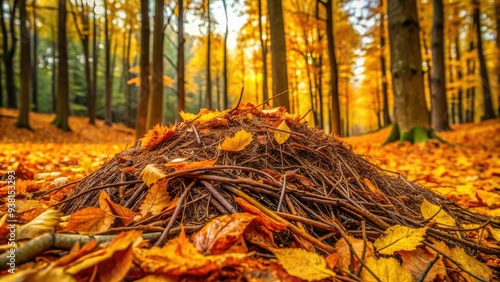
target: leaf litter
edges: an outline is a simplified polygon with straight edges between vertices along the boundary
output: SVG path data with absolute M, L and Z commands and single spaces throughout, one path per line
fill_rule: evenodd
M 27 262 L 42 255 L 46 262 L 34 264 L 37 269 L 44 269 L 43 279 L 65 276 L 86 280 L 95 277 L 105 281 L 113 273 L 125 280 L 149 279 L 170 281 L 181 280 L 229 280 L 241 277 L 248 281 L 292 280 L 359 279 L 378 281 L 404 280 L 465 279 L 491 280 L 495 273 L 488 266 L 497 267 L 499 248 L 485 234 L 497 234 L 498 222 L 492 218 L 471 213 L 447 199 L 405 179 L 400 175 L 386 172 L 353 151 L 350 145 L 302 122 L 299 116 L 288 114 L 283 107 L 264 110 L 250 104 L 243 104 L 234 109 L 221 112 L 203 110 L 197 115 L 183 114 L 184 121 L 167 127 L 158 126 L 146 135 L 140 144 L 116 155 L 96 171 L 80 172 L 82 176 L 73 178 L 70 172 L 47 177 L 47 182 L 66 176 L 78 183 L 67 183 L 38 194 L 27 179 L 26 192 L 19 198 L 35 199 L 66 214 L 54 236 L 55 241 L 44 235 L 21 244 L 18 250 L 20 254 L 42 244 L 47 249 L 67 249 L 79 242 L 84 243 L 94 239 L 101 243 L 92 245 L 71 259 L 60 263 L 50 254 L 33 253 L 22 258 Z M 27 280 L 36 278 L 31 270 L 19 271 Z M 391 255 L 381 255 L 386 247 L 391 246 Z M 388 242 L 374 246 L 374 242 L 383 238 Z M 108 269 L 112 272 L 94 271 L 90 269 Z M 443 224 L 442 218 L 453 218 Z M 447 266 L 448 272 L 442 270 L 442 264 Z M 300 271 L 305 264 L 308 270 Z

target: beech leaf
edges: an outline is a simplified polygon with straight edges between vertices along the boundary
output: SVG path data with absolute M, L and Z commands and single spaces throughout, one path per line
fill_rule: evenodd
M 383 235 L 375 240 L 374 245 L 377 249 L 379 253 L 387 255 L 392 255 L 394 252 L 403 250 L 408 251 L 415 250 L 418 245 L 420 245 L 422 240 L 424 240 L 424 236 L 427 228 L 425 227 L 416 229 L 400 225 L 396 225 L 391 227 L 390 227 L 385 231 Z
M 228 151 L 235 152 L 244 150 L 252 141 L 253 139 L 252 134 L 244 130 L 240 130 L 233 136 L 235 137 L 227 137 L 218 147 L 218 149 Z
M 149 187 L 156 182 L 166 176 L 161 170 L 154 165 L 153 164 L 149 164 L 141 171 L 140 176 L 145 183 Z
M 309 252 L 303 249 L 293 248 L 273 248 L 272 251 L 278 260 L 280 265 L 287 271 L 287 273 L 298 278 L 309 281 L 320 280 L 336 276 L 334 272 L 327 268 L 327 265 L 325 259 L 317 253 Z

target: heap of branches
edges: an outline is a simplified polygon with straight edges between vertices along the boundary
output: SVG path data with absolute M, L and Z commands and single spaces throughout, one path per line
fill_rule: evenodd
M 456 220 L 458 227 L 448 229 L 430 226 L 427 230 L 427 236 L 443 241 L 452 246 L 460 245 L 473 255 L 479 252 L 498 255 L 498 251 L 476 243 L 459 231 L 461 226 L 469 224 L 487 225 L 490 219 L 469 212 L 450 201 L 418 185 L 407 180 L 397 173 L 385 171 L 354 152 L 346 143 L 311 126 L 296 117 L 286 114 L 283 109 L 271 111 L 264 111 L 247 103 L 232 110 L 221 113 L 211 120 L 202 121 L 202 116 L 190 121 L 177 123 L 173 128 L 174 133 L 170 138 L 151 147 L 143 148 L 139 145 L 117 155 L 97 171 L 83 179 L 58 208 L 67 215 L 88 206 L 98 206 L 99 191 L 105 189 L 115 202 L 136 211 L 148 190 L 139 173 L 150 163 L 164 168 L 168 182 L 167 189 L 171 197 L 181 197 L 173 215 L 171 209 L 133 224 L 130 228 L 143 228 L 147 226 L 163 226 L 164 232 L 158 243 L 163 244 L 168 238 L 169 232 L 182 224 L 186 226 L 202 226 L 217 216 L 242 211 L 233 198 L 241 197 L 272 216 L 289 223 L 289 231 L 278 235 L 281 245 L 290 245 L 294 235 L 305 239 L 325 253 L 331 252 L 336 241 L 349 235 L 373 241 L 388 227 L 398 224 L 415 228 L 428 226 L 428 222 L 421 216 L 420 209 L 423 199 L 439 206 Z M 226 138 L 243 129 L 252 134 L 253 140 L 244 150 L 236 152 L 222 151 L 217 146 Z M 186 158 L 191 162 L 216 159 L 216 165 L 177 171 L 164 165 L 168 162 L 178 158 Z M 283 120 L 288 123 L 290 137 L 280 146 L 274 139 L 275 125 Z M 136 168 L 131 172 L 124 168 Z

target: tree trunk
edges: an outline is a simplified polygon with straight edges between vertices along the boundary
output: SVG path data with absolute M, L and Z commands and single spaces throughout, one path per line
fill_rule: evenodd
M 14 56 L 16 49 L 16 45 L 17 39 L 15 31 L 15 21 L 16 17 L 15 15 L 17 8 L 18 0 L 14 0 L 11 8 L 9 12 L 10 19 L 9 20 L 9 32 L 7 29 L 4 13 L 5 13 L 3 5 L 0 5 L 0 23 L 3 36 L 3 59 L 5 67 L 5 78 L 7 97 L 7 108 L 17 109 L 17 102 L 15 82 L 14 71 Z
M 450 130 L 449 124 L 447 99 L 446 92 L 444 52 L 444 21 L 443 0 L 433 0 L 434 12 L 433 18 L 432 41 L 432 73 L 431 84 L 432 106 L 432 121 L 435 132 Z
M 268 0 L 268 10 L 271 29 L 271 44 L 272 66 L 273 97 L 283 92 L 288 90 L 287 64 L 286 59 L 286 46 L 283 17 L 282 6 L 282 0 Z M 285 108 L 289 108 L 289 94 L 285 93 L 280 96 L 273 99 L 273 105 L 278 106 L 284 106 Z
M 141 0 L 141 40 L 140 63 L 140 92 L 139 96 L 138 105 L 136 127 L 136 139 L 142 138 L 146 131 L 147 113 L 148 109 L 149 93 L 149 77 L 150 73 L 149 50 L 150 25 L 149 22 L 149 0 Z
M 185 110 L 185 84 L 184 74 L 185 70 L 184 63 L 185 65 L 184 48 L 184 42 L 185 44 L 184 35 L 184 9 L 183 0 L 178 0 L 178 11 L 179 15 L 178 20 L 178 53 L 177 70 L 178 98 L 177 105 L 177 109 L 178 113 Z
M 53 59 L 52 64 L 51 89 L 52 107 L 52 112 L 56 114 L 57 108 L 57 65 L 56 60 L 57 40 L 55 34 L 55 29 L 56 28 L 52 29 L 52 33 L 54 34 L 52 42 L 52 54 L 51 54 Z
M 31 64 L 32 64 L 31 78 L 32 80 L 31 84 L 32 98 L 32 102 L 34 107 L 33 110 L 35 112 L 39 112 L 40 109 L 38 101 L 38 31 L 36 23 L 37 19 L 37 15 L 36 11 L 37 9 L 36 4 L 37 0 L 33 0 L 33 20 L 31 25 L 33 28 L 33 43 L 32 60 Z
M 111 70 L 111 40 L 109 32 L 109 25 L 108 18 L 109 20 L 108 9 L 108 5 L 107 0 L 103 1 L 104 9 L 104 17 L 105 21 L 104 25 L 105 25 L 104 29 L 105 37 L 105 90 L 104 113 L 104 124 L 108 126 L 112 126 L 112 114 L 111 101 L 112 97 Z
M 223 77 L 224 81 L 223 88 L 223 109 L 227 109 L 229 107 L 228 102 L 228 94 L 229 96 L 228 89 L 228 60 L 227 56 L 228 54 L 227 49 L 228 31 L 229 33 L 228 29 L 229 21 L 228 23 L 227 5 L 226 0 L 222 0 L 225 14 L 226 23 L 225 30 L 223 56 Z M 259 0 L 259 4 L 260 2 L 262 0 Z M 260 9 L 259 12 L 260 14 Z
M 267 40 L 264 40 L 264 37 L 262 23 L 262 0 L 258 0 L 259 25 L 259 38 L 261 46 L 262 58 L 262 65 L 263 63 L 262 70 L 263 82 L 262 86 L 263 96 L 263 101 L 264 101 L 268 100 L 269 96 L 268 95 L 268 83 L 267 78 L 268 80 L 267 67 Z
M 480 4 L 478 0 L 473 0 L 473 20 L 477 38 L 477 45 L 481 76 L 482 80 L 483 97 L 484 113 L 482 120 L 486 120 L 495 118 L 495 114 L 493 109 L 492 98 L 492 94 L 490 86 L 489 78 L 483 50 L 482 38 L 481 34 L 480 11 Z
M 206 106 L 208 109 L 212 109 L 212 93 L 211 68 L 211 25 L 210 4 L 210 0 L 207 0 L 207 20 L 208 24 L 207 31 L 207 55 L 206 76 Z
M 338 72 L 336 56 L 335 51 L 335 46 L 333 14 L 333 0 L 327 0 L 326 2 L 322 2 L 326 7 L 326 25 L 327 33 L 328 49 L 330 72 L 330 81 L 329 85 L 331 109 L 331 132 L 337 135 L 341 134 L 340 107 L 339 99 L 338 82 Z
M 2 63 L 0 63 L 0 108 L 2 108 L 4 104 L 3 103 L 4 98 L 3 85 L 2 80 L 3 76 Z
M 380 56 L 381 71 L 382 77 L 382 88 L 383 110 L 383 118 L 384 126 L 390 125 L 391 121 L 389 112 L 388 97 L 388 82 L 386 71 L 386 58 L 385 54 L 386 42 L 385 27 L 385 23 L 384 14 L 381 14 L 380 33 L 380 47 L 381 51 Z M 379 6 L 383 7 L 383 0 L 380 0 Z
M 97 43 L 98 39 L 97 26 L 97 18 L 95 10 L 96 8 L 96 1 L 94 1 L 93 6 L 93 41 L 92 52 L 93 56 L 92 69 L 92 76 L 91 81 L 88 87 L 90 91 L 88 92 L 89 97 L 88 101 L 89 105 L 88 107 L 89 115 L 89 124 L 95 125 L 96 115 L 97 93 L 97 81 L 98 59 L 98 52 Z
M 30 102 L 31 65 L 30 34 L 29 22 L 26 7 L 26 0 L 19 0 L 19 6 L 20 28 L 21 32 L 20 61 L 20 80 L 21 84 L 20 91 L 20 101 L 18 121 L 17 120 L 16 126 L 22 128 L 30 128 L 29 120 Z
M 495 7 L 496 27 L 496 32 L 497 36 L 496 37 L 496 42 L 495 40 L 497 50 L 499 53 L 497 54 L 500 54 L 500 2 L 496 1 Z M 497 84 L 499 88 L 500 86 L 500 56 L 497 56 Z M 498 104 L 497 102 L 498 110 L 498 114 L 500 117 L 500 91 L 499 89 L 497 94 L 498 98 Z
M 131 47 L 132 29 L 132 25 L 129 21 L 130 25 L 130 28 L 128 32 L 128 35 L 125 55 L 123 61 L 124 59 L 124 63 L 123 65 L 124 71 L 123 76 L 124 74 L 125 81 L 127 81 L 131 78 L 130 75 L 129 68 L 130 70 L 130 55 Z M 133 122 L 133 113 L 132 100 L 133 102 L 132 95 L 132 91 L 131 87 L 133 86 L 125 84 L 125 92 L 126 104 L 127 108 L 126 123 L 128 127 L 132 127 L 134 123 Z
M 56 118 L 52 123 L 59 128 L 65 131 L 70 131 L 68 120 L 70 111 L 69 104 L 69 88 L 68 65 L 67 43 L 66 32 L 67 11 L 66 6 L 66 0 L 59 0 L 58 27 L 58 41 L 57 45 L 58 55 L 58 66 L 57 97 Z
M 426 105 L 422 72 L 422 62 L 420 45 L 419 30 L 416 1 L 414 0 L 389 0 L 388 3 L 390 51 L 391 51 L 391 68 L 393 80 L 394 104 L 394 124 L 393 129 L 386 143 L 398 140 L 402 141 L 419 142 L 427 141 L 434 134 L 430 129 L 429 117 Z
M 154 30 L 153 33 L 153 46 L 152 69 L 152 89 L 149 99 L 147 124 L 146 127 L 150 129 L 157 124 L 161 124 L 163 116 L 163 46 L 164 40 L 163 30 L 164 24 L 163 20 L 164 0 L 155 0 Z

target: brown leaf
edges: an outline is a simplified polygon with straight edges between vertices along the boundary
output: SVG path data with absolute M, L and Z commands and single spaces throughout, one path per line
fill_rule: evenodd
M 87 234 L 100 232 L 108 230 L 113 223 L 115 218 L 106 213 L 103 209 L 94 207 L 88 207 L 71 214 L 66 230 L 71 231 L 75 231 L 79 232 L 83 234 Z
M 105 211 L 110 214 L 116 215 L 121 221 L 124 226 L 127 226 L 132 223 L 136 214 L 131 210 L 113 202 L 107 193 L 103 190 L 101 190 L 99 197 L 99 204 L 101 208 Z

